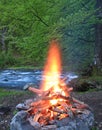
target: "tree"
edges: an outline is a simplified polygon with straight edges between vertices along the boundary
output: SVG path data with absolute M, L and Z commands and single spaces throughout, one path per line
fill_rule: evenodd
M 95 27 L 96 31 L 95 29 L 96 34 L 95 35 L 95 63 L 98 68 L 102 68 L 102 0 L 97 0 L 96 3 L 96 7 L 98 10 L 96 14 L 97 21 Z
M 62 47 L 64 63 L 74 67 L 78 69 L 79 65 L 84 68 L 86 66 L 92 62 L 94 56 L 95 34 L 95 30 L 94 26 L 96 22 L 96 18 L 95 15 L 96 11 L 94 7 L 95 7 L 96 1 L 94 0 L 88 1 L 90 0 L 63 0 L 65 1 L 59 0 L 45 0 L 47 1 L 40 0 L 34 1 L 36 0 L 12 0 L 12 2 L 8 1 L 1 0 L 0 3 L 0 11 L 1 9 L 0 17 L 1 21 L 0 22 L 0 36 L 1 50 L 6 50 L 5 57 L 7 53 L 11 53 L 12 55 L 20 60 L 20 64 L 23 60 L 25 64 L 26 63 L 37 63 L 37 64 L 42 62 L 45 58 L 48 45 L 49 41 L 52 39 L 59 39 Z
M 95 14 L 96 10 L 94 8 L 95 4 L 95 0 L 88 1 L 90 0 L 84 1 L 80 0 L 80 1 L 71 0 L 69 2 L 67 1 L 66 0 L 66 4 L 64 0 L 64 8 L 62 5 L 61 14 L 62 14 L 57 25 L 57 31 L 62 34 L 62 37 L 61 37 L 63 45 L 63 51 L 65 64 L 68 64 L 68 66 L 72 66 L 77 69 L 83 69 L 93 62 L 94 52 L 93 47 L 94 49 L 95 35 L 95 30 L 94 25 L 96 21 L 95 20 Z

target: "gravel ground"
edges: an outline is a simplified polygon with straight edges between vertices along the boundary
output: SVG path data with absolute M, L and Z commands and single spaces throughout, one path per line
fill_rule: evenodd
M 93 130 L 102 130 L 102 91 L 96 91 L 94 92 L 87 92 L 83 93 L 73 92 L 73 97 L 78 98 L 76 99 L 80 99 L 80 101 L 82 101 L 88 104 L 93 110 L 93 111 L 95 118 L 95 127 L 98 128 Z M 9 106 L 11 110 L 10 112 L 3 114 L 0 113 L 0 130 L 9 130 L 10 122 L 16 111 L 15 108 L 16 105 L 23 102 L 27 99 L 34 98 L 35 95 L 34 95 L 30 93 L 30 94 L 25 92 L 24 94 L 11 96 L 7 96 L 4 98 L 0 99 L 0 106 L 4 106 L 5 107 Z

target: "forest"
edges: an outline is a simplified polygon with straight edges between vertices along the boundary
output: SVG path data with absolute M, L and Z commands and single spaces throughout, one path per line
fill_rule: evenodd
M 74 70 L 82 70 L 87 67 L 91 65 L 95 65 L 99 68 L 102 68 L 102 1 L 100 0 L 63 0 L 65 1 L 59 0 L 27 0 L 29 1 L 23 0 L 0 0 L 0 57 L 0 68 L 5 68 L 23 66 L 43 66 L 44 61 L 45 63 L 47 49 L 50 41 L 54 39 L 58 40 L 61 46 L 62 52 L 63 66 L 68 66 L 69 69 Z

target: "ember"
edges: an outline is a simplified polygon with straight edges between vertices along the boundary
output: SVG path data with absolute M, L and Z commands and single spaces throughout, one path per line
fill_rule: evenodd
M 45 65 L 43 75 L 44 75 L 44 79 L 41 84 L 41 88 L 39 89 L 34 88 L 33 84 L 28 84 L 23 88 L 26 89 L 27 89 L 32 92 L 37 94 L 37 97 L 27 105 L 27 102 L 25 106 L 17 106 L 18 109 L 24 110 L 28 113 L 30 117 L 32 117 L 33 122 L 37 122 L 42 126 L 51 127 L 47 125 L 51 125 L 53 128 L 51 129 L 57 128 L 53 125 L 53 121 L 58 120 L 60 121 L 61 120 L 65 118 L 74 118 L 76 114 L 77 115 L 80 114 L 84 114 L 86 109 L 89 109 L 90 111 L 90 107 L 82 102 L 76 99 L 71 96 L 71 90 L 72 92 L 73 88 L 68 87 L 65 83 L 66 78 L 62 79 L 60 79 L 61 69 L 61 63 L 60 50 L 57 42 L 56 41 L 52 41 L 51 45 L 50 43 L 50 48 L 49 48 L 47 60 Z

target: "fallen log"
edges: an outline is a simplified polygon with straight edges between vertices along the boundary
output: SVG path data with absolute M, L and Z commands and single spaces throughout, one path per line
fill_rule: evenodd
M 34 122 L 37 122 L 40 116 L 41 118 L 42 114 L 40 113 L 36 113 L 33 119 Z

